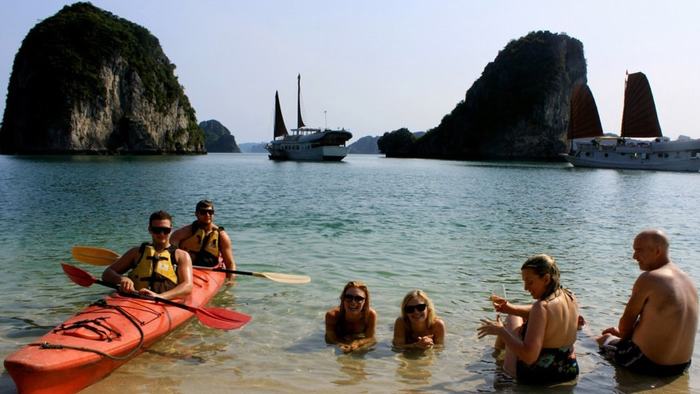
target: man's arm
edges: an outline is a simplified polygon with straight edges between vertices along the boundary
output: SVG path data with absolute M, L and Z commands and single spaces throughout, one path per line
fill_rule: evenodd
M 220 251 L 227 270 L 236 270 L 236 265 L 232 249 L 232 244 L 230 238 L 226 232 L 222 230 L 219 233 Z M 229 279 L 233 276 L 231 275 L 233 274 L 227 273 L 226 278 Z
M 619 337 L 624 339 L 631 338 L 634 328 L 648 298 L 649 290 L 652 284 L 651 278 L 648 273 L 642 273 L 633 286 L 632 293 L 618 324 Z
M 102 280 L 114 284 L 119 285 L 124 292 L 131 292 L 135 291 L 134 282 L 129 278 L 122 275 L 130 269 L 133 263 L 138 256 L 139 247 L 134 247 L 105 269 L 102 275 Z
M 180 242 L 185 239 L 191 235 L 191 225 L 181 227 L 172 233 L 169 239 L 170 244 L 179 247 Z

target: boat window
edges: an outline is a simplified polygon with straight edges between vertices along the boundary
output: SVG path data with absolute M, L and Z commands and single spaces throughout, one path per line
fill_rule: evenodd
M 608 157 L 608 153 L 606 153 L 605 152 L 604 157 Z

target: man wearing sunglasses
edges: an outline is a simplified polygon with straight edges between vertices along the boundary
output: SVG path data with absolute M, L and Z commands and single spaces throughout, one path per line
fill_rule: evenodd
M 148 295 L 169 299 L 179 298 L 189 295 L 192 290 L 192 264 L 189 254 L 171 245 L 169 240 L 172 227 L 172 218 L 166 211 L 157 211 L 150 216 L 148 229 L 152 239 L 152 243 L 145 243 L 138 247 L 132 248 L 106 269 L 101 276 L 104 281 L 119 285 L 121 291 L 128 293 L 137 292 Z M 123 275 L 128 271 L 128 275 Z
M 208 200 L 202 200 L 197 203 L 195 212 L 196 220 L 191 224 L 183 227 L 175 231 L 171 238 L 171 242 L 179 248 L 188 252 L 190 255 L 194 266 L 216 267 L 220 265 L 220 256 L 223 261 L 227 270 L 235 270 L 236 266 L 233 254 L 231 241 L 228 235 L 221 226 L 217 226 L 213 221 L 214 213 L 214 206 L 212 202 Z M 227 279 L 231 279 L 232 274 L 227 273 Z

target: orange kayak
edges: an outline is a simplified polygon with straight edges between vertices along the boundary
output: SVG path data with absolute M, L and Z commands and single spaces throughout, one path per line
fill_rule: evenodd
M 14 381 L 20 393 L 74 393 L 98 381 L 182 324 L 194 315 L 192 311 L 147 300 L 128 297 L 114 293 L 91 305 L 64 322 L 36 341 L 25 346 L 5 359 L 4 366 Z M 197 270 L 193 272 L 193 291 L 188 297 L 179 301 L 196 308 L 205 306 L 224 284 L 225 274 L 220 272 Z

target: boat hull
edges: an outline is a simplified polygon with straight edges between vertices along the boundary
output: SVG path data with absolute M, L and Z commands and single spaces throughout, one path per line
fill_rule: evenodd
M 21 393 L 74 393 L 98 381 L 191 318 L 194 313 L 177 307 L 160 304 L 151 301 L 121 296 L 115 293 L 92 305 L 67 320 L 33 343 L 26 346 L 6 358 L 3 364 Z M 193 274 L 193 293 L 182 301 L 188 305 L 195 307 L 204 306 L 219 290 L 225 279 L 225 273 L 197 270 Z
M 269 158 L 272 160 L 285 161 L 341 161 L 346 156 L 348 151 L 347 147 L 334 146 L 308 147 L 301 146 L 299 150 L 292 150 L 276 149 L 270 150 Z
M 621 169 L 692 172 L 700 172 L 700 140 L 660 141 L 650 141 L 624 140 L 610 142 L 593 140 L 584 142 L 577 142 L 575 150 L 570 154 L 562 155 L 568 162 L 577 167 Z

